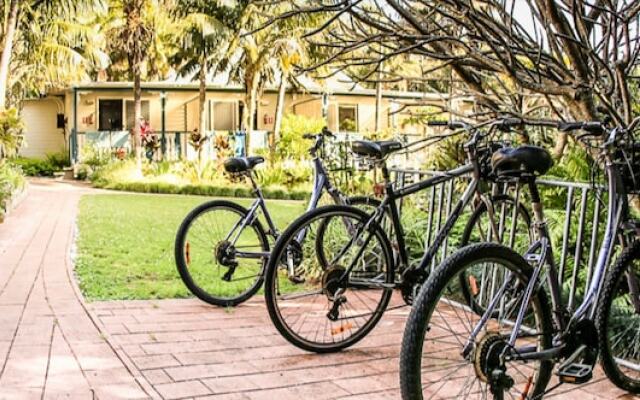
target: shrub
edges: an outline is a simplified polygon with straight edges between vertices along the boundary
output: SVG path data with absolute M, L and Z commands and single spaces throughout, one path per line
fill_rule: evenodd
M 93 170 L 90 165 L 84 164 L 78 164 L 76 167 L 75 175 L 77 179 L 81 180 L 85 180 L 89 178 L 92 174 Z
M 94 169 L 101 166 L 107 165 L 112 159 L 111 154 L 107 151 L 101 150 L 90 145 L 85 145 L 81 151 L 82 158 L 82 163 L 88 165 Z
M 9 201 L 15 192 L 21 190 L 26 183 L 23 175 L 19 167 L 8 163 L 6 161 L 0 160 L 0 223 L 3 219 Z
M 50 153 L 46 155 L 46 161 L 56 168 L 57 171 L 60 171 L 67 167 L 71 166 L 69 156 L 66 152 L 58 152 L 56 153 Z
M 18 158 L 11 159 L 11 163 L 15 165 L 20 167 L 25 175 L 30 176 L 53 176 L 55 172 L 59 171 L 59 168 L 58 168 L 48 160 L 44 159 L 18 157 Z
M 0 158 L 9 157 L 14 156 L 22 145 L 23 143 L 23 139 L 24 123 L 19 115 L 18 110 L 14 108 L 10 108 L 2 111 L 0 111 Z
M 275 147 L 275 153 L 277 160 L 293 159 L 296 160 L 307 158 L 310 145 L 309 140 L 304 139 L 303 135 L 307 133 L 315 133 L 320 132 L 325 125 L 324 119 L 314 119 L 303 116 L 291 114 L 287 114 L 283 118 L 280 137 Z

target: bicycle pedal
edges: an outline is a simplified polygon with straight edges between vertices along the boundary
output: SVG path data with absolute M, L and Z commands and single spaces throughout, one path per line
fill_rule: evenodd
M 592 379 L 593 375 L 593 366 L 578 363 L 574 363 L 561 367 L 557 372 L 559 379 L 563 383 L 576 384 L 580 384 L 585 383 Z
M 289 281 L 295 284 L 300 284 L 305 283 L 306 279 L 303 277 L 295 275 L 290 275 L 289 277 Z

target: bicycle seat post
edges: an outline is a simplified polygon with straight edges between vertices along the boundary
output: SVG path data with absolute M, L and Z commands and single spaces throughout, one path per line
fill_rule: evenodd
M 246 171 L 246 175 L 249 180 L 251 183 L 254 194 L 258 196 L 259 197 L 261 197 L 261 193 L 260 188 L 256 182 L 253 175 L 253 171 L 249 170 L 250 171 Z

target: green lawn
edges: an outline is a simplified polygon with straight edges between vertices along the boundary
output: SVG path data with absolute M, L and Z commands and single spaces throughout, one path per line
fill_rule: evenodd
M 186 297 L 190 295 L 180 279 L 175 266 L 173 250 L 175 235 L 181 221 L 191 209 L 210 199 L 197 196 L 106 194 L 85 196 L 81 200 L 78 222 L 79 236 L 77 247 L 76 273 L 83 293 L 88 300 L 175 298 Z M 302 202 L 269 200 L 269 208 L 278 227 L 282 229 L 305 209 Z M 238 198 L 237 203 L 247 206 L 252 200 Z

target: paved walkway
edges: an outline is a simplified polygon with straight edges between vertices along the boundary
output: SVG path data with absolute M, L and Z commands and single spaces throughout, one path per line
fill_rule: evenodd
M 33 183 L 29 195 L 0 228 L 0 399 L 58 398 L 99 399 L 151 398 L 290 399 L 399 399 L 397 369 L 400 338 L 408 308 L 388 312 L 372 334 L 354 348 L 342 353 L 322 356 L 303 352 L 289 345 L 272 327 L 261 299 L 255 299 L 234 310 L 212 308 L 194 300 L 136 301 L 101 302 L 85 305 L 75 283 L 69 257 L 73 244 L 74 224 L 79 196 L 93 191 L 77 185 L 40 181 Z M 586 386 L 561 388 L 556 397 L 577 399 L 630 398 L 600 378 Z

